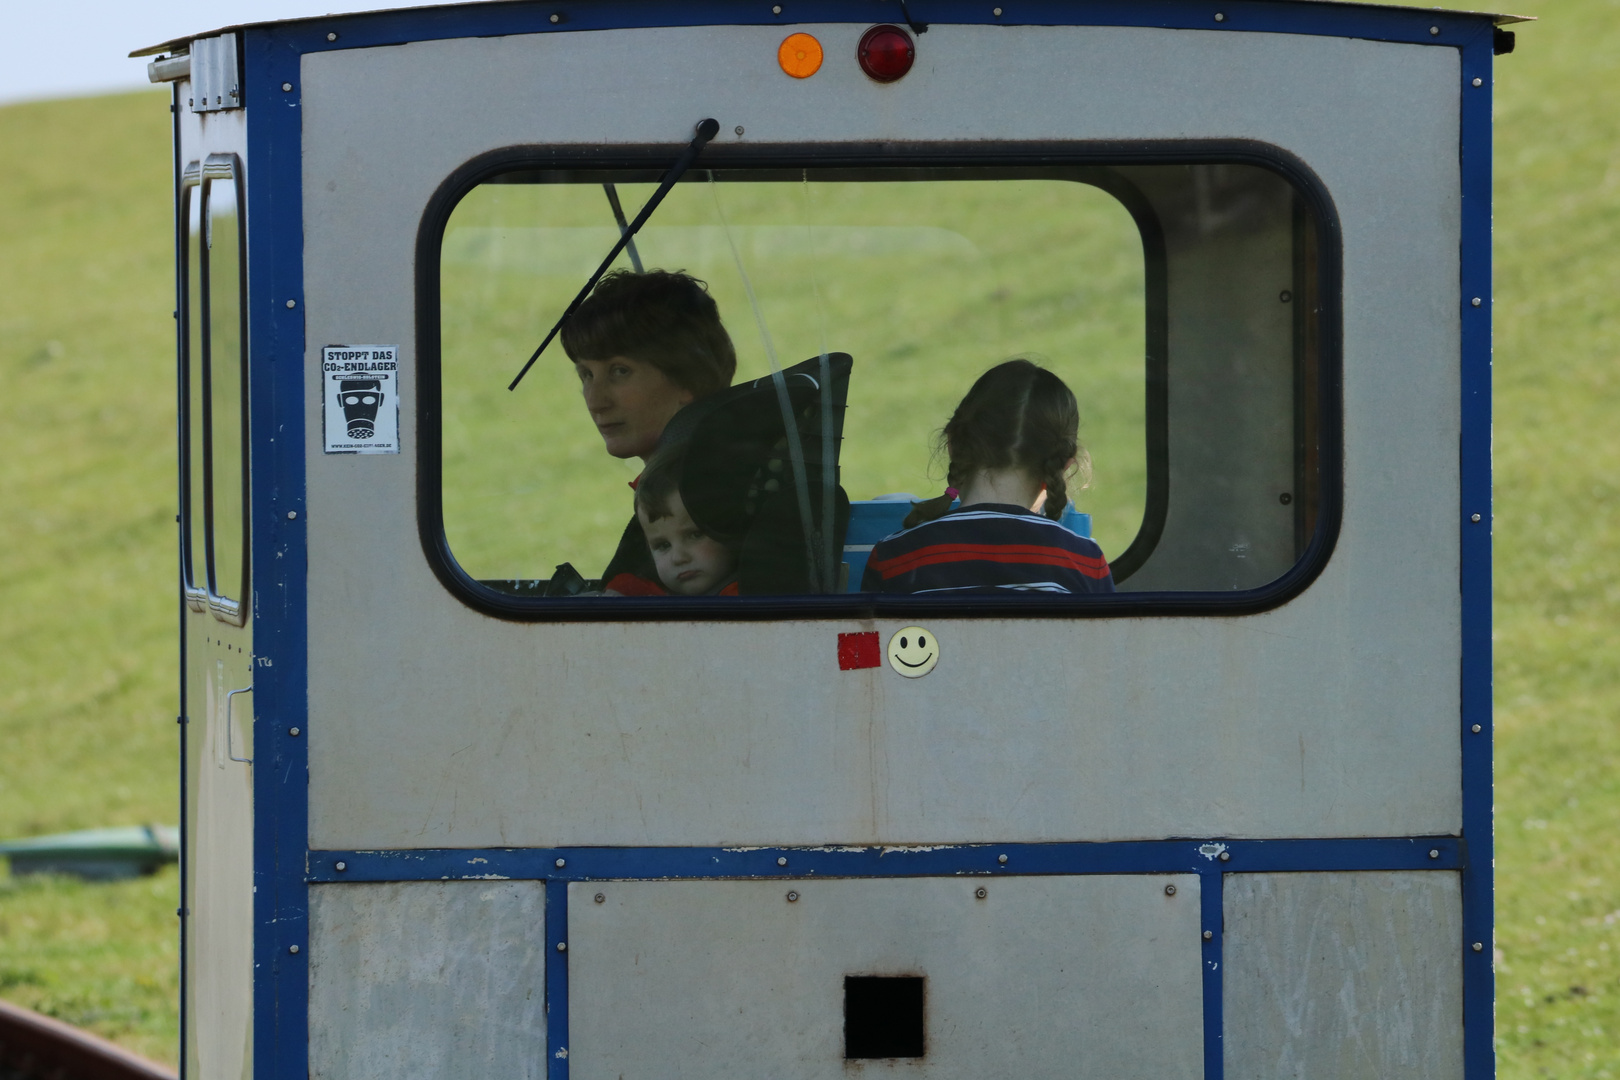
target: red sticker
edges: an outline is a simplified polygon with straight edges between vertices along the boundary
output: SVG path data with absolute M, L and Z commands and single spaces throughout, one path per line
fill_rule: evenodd
M 838 662 L 841 670 L 849 670 L 880 667 L 881 663 L 881 654 L 878 632 L 873 631 L 854 633 L 839 633 L 838 638 Z

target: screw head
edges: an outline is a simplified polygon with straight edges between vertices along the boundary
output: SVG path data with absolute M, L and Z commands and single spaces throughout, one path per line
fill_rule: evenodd
M 1217 22 L 1222 22 L 1226 19 L 1224 13 L 1216 12 L 1213 19 Z
M 296 520 L 298 515 L 296 511 L 288 511 L 286 516 L 288 521 Z
M 1230 861 L 1230 852 L 1226 851 L 1222 851 L 1219 856 L 1219 861 L 1225 862 Z
M 1483 80 L 1479 77 L 1475 77 L 1472 81 L 1472 85 L 1477 88 L 1483 86 Z
M 566 860 L 562 858 L 555 859 L 555 867 L 559 869 L 564 868 L 566 864 Z
M 779 867 L 783 867 L 787 866 L 788 862 L 787 858 L 784 855 L 777 858 L 776 862 Z
M 326 40 L 329 42 L 335 42 L 338 38 L 338 34 L 335 32 L 329 32 L 326 36 Z
M 1471 306 L 1476 307 L 1476 308 L 1482 306 L 1482 298 L 1478 297 L 1474 297 L 1471 301 Z
M 1482 725 L 1475 723 L 1471 729 L 1473 733 L 1480 733 L 1482 730 Z
M 339 861 L 335 863 L 335 869 L 340 872 L 346 870 L 346 863 L 343 861 Z
M 290 954 L 297 955 L 300 951 L 300 947 L 297 945 L 291 945 L 288 950 Z
M 1167 896 L 1175 896 L 1178 888 L 1173 884 L 1168 884 L 1164 887 L 1164 891 Z
M 605 895 L 599 892 L 594 895 L 594 903 L 601 904 L 605 902 Z
M 998 18 L 1002 16 L 1002 10 L 999 6 L 993 9 L 993 16 Z
M 742 125 L 737 125 L 734 129 L 734 133 L 739 137 L 743 135 L 745 130 Z
M 280 88 L 285 92 L 291 92 L 293 89 L 293 85 L 289 82 L 284 82 Z
M 1470 521 L 1474 523 L 1479 523 L 1482 519 L 1482 515 L 1478 513 L 1475 513 L 1471 515 Z
M 1292 494 L 1289 492 L 1283 492 L 1278 495 L 1280 505 L 1286 506 L 1291 504 L 1293 500 Z
M 1431 849 L 1428 854 L 1429 859 L 1438 859 L 1440 855 L 1439 849 Z
M 1473 951 L 1477 952 L 1481 952 L 1483 949 L 1483 942 L 1473 942 L 1472 947 Z
M 1440 32 L 1440 28 L 1437 26 L 1431 26 L 1429 29 L 1429 33 L 1433 36 L 1438 36 Z
M 561 14 L 554 13 L 549 17 L 549 21 L 553 24 L 558 24 L 561 20 Z
M 772 13 L 775 15 L 780 15 L 782 11 L 782 7 L 779 5 L 774 5 L 772 8 Z
M 791 903 L 798 901 L 800 894 L 796 891 L 789 891 L 786 895 L 786 900 Z
M 296 300 L 292 299 L 288 299 L 285 303 L 285 306 L 289 309 L 296 308 Z
M 1008 856 L 1005 854 L 999 854 L 997 860 L 999 864 L 1005 865 L 1008 861 Z
M 1210 942 L 1213 938 L 1213 932 L 1209 930 L 1202 931 L 1202 939 Z
M 558 942 L 556 945 L 556 951 L 560 953 L 566 952 L 567 948 L 566 942 Z
M 976 888 L 974 896 L 978 899 L 985 899 L 987 896 L 987 889 L 983 886 Z
M 302 731 L 298 726 L 290 727 L 288 732 L 291 737 L 298 737 Z

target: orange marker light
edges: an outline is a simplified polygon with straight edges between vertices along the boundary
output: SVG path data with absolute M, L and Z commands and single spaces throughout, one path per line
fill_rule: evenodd
M 793 33 L 781 43 L 778 52 L 778 60 L 783 71 L 790 76 L 799 79 L 809 78 L 818 71 L 823 61 L 823 48 L 815 37 L 805 33 Z

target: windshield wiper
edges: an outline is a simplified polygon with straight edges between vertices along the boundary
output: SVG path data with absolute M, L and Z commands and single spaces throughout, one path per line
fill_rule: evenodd
M 514 389 L 568 320 L 640 229 L 679 179 L 693 164 L 701 151 L 719 132 L 719 123 L 710 117 L 696 124 L 694 139 L 665 175 L 658 188 L 629 226 L 622 230 L 620 238 L 602 263 L 589 279 L 508 387 L 509 391 Z

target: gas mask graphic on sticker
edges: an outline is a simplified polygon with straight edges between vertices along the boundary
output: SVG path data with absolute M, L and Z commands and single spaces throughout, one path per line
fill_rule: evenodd
M 339 398 L 347 423 L 348 437 L 356 439 L 369 439 L 375 435 L 375 422 L 383 397 L 380 380 L 373 379 L 341 380 Z

